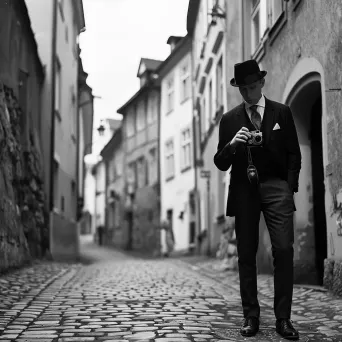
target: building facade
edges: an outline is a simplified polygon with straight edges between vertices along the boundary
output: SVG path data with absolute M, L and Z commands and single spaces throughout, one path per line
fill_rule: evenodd
M 97 185 L 96 176 L 93 171 L 95 171 L 94 168 L 101 159 L 100 153 L 111 139 L 116 131 L 121 125 L 122 120 L 117 119 L 105 118 L 99 120 L 97 124 L 93 127 L 93 132 L 92 134 L 93 138 L 90 146 L 86 146 L 85 150 L 84 165 L 85 163 L 84 178 L 84 200 L 82 210 L 82 214 L 87 221 L 91 221 L 91 228 L 81 231 L 82 234 L 93 234 L 95 239 L 96 229 L 96 211 L 100 210 L 103 214 L 105 210 L 105 201 L 101 202 L 103 206 L 102 207 L 96 206 L 96 199 Z
M 105 220 L 104 224 L 105 230 L 105 241 L 109 244 L 122 249 L 126 248 L 128 241 L 128 236 L 127 232 L 124 228 L 124 192 L 125 188 L 124 177 L 124 154 L 122 146 L 122 129 L 118 129 L 114 134 L 112 138 L 101 152 L 106 171 L 105 202 Z
M 0 219 L 2 223 L 0 229 L 0 272 L 4 271 L 11 267 L 18 267 L 29 261 L 31 257 L 38 258 L 45 254 L 49 250 L 48 229 L 48 217 L 45 205 L 46 199 L 44 192 L 44 177 L 45 167 L 42 150 L 42 146 L 50 140 L 44 141 L 42 132 L 41 119 L 44 114 L 41 110 L 41 93 L 44 80 L 44 69 L 38 51 L 26 5 L 20 1 L 0 1 L 0 138 L 1 152 L 0 179 Z
M 173 233 L 175 243 L 174 248 L 175 252 L 195 250 L 196 242 L 196 229 L 195 214 L 191 199 L 195 184 L 195 177 L 193 159 L 193 151 L 192 114 L 193 110 L 191 82 L 192 77 L 191 50 L 192 43 L 190 37 L 176 37 L 172 36 L 168 39 L 171 49 L 171 54 L 160 66 L 157 70 L 161 87 L 160 136 L 160 158 L 161 172 L 160 176 L 161 192 L 161 221 L 168 221 Z M 161 250 L 163 254 L 167 251 L 165 236 L 165 230 L 161 230 Z
M 78 138 L 77 157 L 78 162 L 77 169 L 77 177 L 78 181 L 77 188 L 78 193 L 77 194 L 78 201 L 77 202 L 77 221 L 79 221 L 81 233 L 85 234 L 91 232 L 91 219 L 88 213 L 83 213 L 84 200 L 85 194 L 85 174 L 86 169 L 84 159 L 85 155 L 91 153 L 92 149 L 93 116 L 94 110 L 94 97 L 92 93 L 92 88 L 87 83 L 88 74 L 84 71 L 82 61 L 79 57 L 78 92 L 78 118 L 77 127 L 78 131 L 77 134 Z
M 43 88 L 43 99 L 42 109 L 44 113 L 41 124 L 43 128 L 44 142 L 52 136 L 50 146 L 44 145 L 43 152 L 46 165 L 50 159 L 50 168 L 46 175 L 46 184 L 50 185 L 48 190 L 50 202 L 50 230 L 51 252 L 54 258 L 75 257 L 78 253 L 77 210 L 77 199 L 78 139 L 78 69 L 79 55 L 78 36 L 85 26 L 82 0 L 73 1 L 53 0 L 27 0 L 26 3 L 28 7 L 33 29 L 36 35 L 40 56 L 45 66 L 46 76 Z
M 234 1 L 228 0 L 225 4 L 218 2 L 214 3 L 213 18 L 217 26 L 224 20 L 224 34 L 226 61 L 226 85 L 234 73 L 234 63 L 252 58 L 256 59 L 262 69 L 268 72 L 264 89 L 265 96 L 273 100 L 287 104 L 292 110 L 298 133 L 302 156 L 302 166 L 299 192 L 295 194 L 296 211 L 294 216 L 295 228 L 295 281 L 316 284 L 324 284 L 329 288 L 338 289 L 338 275 L 341 271 L 342 229 L 340 159 L 339 128 L 340 120 L 339 107 L 341 92 L 341 47 L 338 43 L 341 26 L 341 3 L 301 0 L 286 1 L 282 0 Z M 272 259 L 269 235 L 261 216 L 260 229 L 260 243 L 258 255 L 258 267 L 260 272 L 272 272 Z M 188 16 L 188 31 L 192 34 L 194 47 L 200 41 L 197 32 L 201 13 L 199 3 L 190 0 Z M 226 109 L 231 109 L 243 100 L 227 85 Z M 202 44 L 208 46 L 210 37 L 210 28 Z M 195 77 L 195 85 L 201 89 L 202 80 Z M 203 153 L 203 165 L 208 168 L 211 161 L 207 161 Z M 213 139 L 217 145 L 217 133 L 212 133 Z M 214 125 L 213 132 L 217 131 L 219 120 Z M 213 146 L 211 153 L 211 159 L 217 149 Z M 213 217 L 220 212 L 213 209 Z M 199 60 L 206 57 L 199 56 L 194 59 Z M 206 98 L 202 94 L 200 102 Z M 199 105 L 194 115 L 198 115 Z M 228 183 L 226 174 L 226 193 Z M 200 4 L 207 3 L 201 0 Z M 215 7 L 218 3 L 220 8 Z
M 213 157 L 217 149 L 218 137 L 218 124 L 223 113 L 237 105 L 240 100 L 240 96 L 228 86 L 228 76 L 241 54 L 239 48 L 240 41 L 239 22 L 239 1 L 214 1 L 202 0 L 200 1 L 190 1 L 189 6 L 187 22 L 188 33 L 192 38 L 193 88 L 194 114 L 194 136 L 195 142 L 194 161 L 196 168 L 196 205 L 200 214 L 197 218 L 199 227 L 199 250 L 203 253 L 214 254 L 217 250 L 222 232 L 228 227 L 233 227 L 233 220 L 225 216 L 227 189 L 230 178 L 229 172 L 225 173 L 217 169 L 213 162 Z
M 123 135 L 122 142 L 124 154 L 125 184 L 125 220 L 123 226 L 128 233 L 128 239 L 127 248 L 152 253 L 158 253 L 160 249 L 160 183 L 159 160 L 159 134 L 160 88 L 155 71 L 162 62 L 142 57 L 137 74 L 140 80 L 140 88 L 129 101 L 116 111 L 123 115 Z
M 341 164 L 340 160 L 339 127 L 341 119 L 339 107 L 341 94 L 341 46 L 338 42 L 342 26 L 342 4 L 338 2 L 307 1 L 303 0 L 291 1 L 277 1 L 269 2 L 264 0 L 252 8 L 246 0 L 243 4 L 244 48 L 244 58 L 251 56 L 257 59 L 261 67 L 268 71 L 264 94 L 274 100 L 288 104 L 292 110 L 297 129 L 302 155 L 302 168 L 299 181 L 299 192 L 294 196 L 297 209 L 295 213 L 295 277 L 298 282 L 323 283 L 324 274 L 326 270 L 326 283 L 328 287 L 337 281 L 341 264 L 338 260 L 342 258 L 341 209 Z M 265 24 L 256 31 L 256 21 Z M 324 259 L 327 265 L 324 270 Z M 322 15 L 326 20 L 321 21 Z

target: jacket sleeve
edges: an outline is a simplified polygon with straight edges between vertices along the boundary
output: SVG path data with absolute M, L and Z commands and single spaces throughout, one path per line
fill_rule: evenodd
M 214 163 L 219 170 L 223 171 L 227 171 L 232 164 L 234 159 L 235 155 L 229 144 L 233 137 L 230 131 L 229 126 L 227 122 L 227 116 L 223 115 L 220 121 L 219 128 L 219 140 L 216 154 L 214 156 Z
M 286 136 L 287 157 L 288 177 L 288 182 L 290 189 L 294 192 L 298 192 L 298 187 L 299 175 L 301 167 L 301 153 L 296 129 L 292 113 L 289 107 L 287 107 L 286 114 L 287 135 Z

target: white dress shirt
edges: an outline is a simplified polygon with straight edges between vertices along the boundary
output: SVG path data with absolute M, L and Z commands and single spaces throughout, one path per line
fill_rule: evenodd
M 257 110 L 261 117 L 261 122 L 262 122 L 264 114 L 265 106 L 265 98 L 263 94 L 262 95 L 260 99 L 256 105 L 258 106 L 257 109 Z M 250 106 L 251 108 L 252 104 L 250 104 L 245 101 L 244 100 L 245 106 L 245 108 L 250 120 L 251 120 L 251 111 Z

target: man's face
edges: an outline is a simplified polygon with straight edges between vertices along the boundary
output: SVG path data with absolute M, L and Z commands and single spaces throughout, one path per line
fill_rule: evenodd
M 264 85 L 265 80 L 263 79 L 246 86 L 242 86 L 238 88 L 243 98 L 247 103 L 252 104 L 257 104 L 260 99 L 262 95 L 262 89 Z

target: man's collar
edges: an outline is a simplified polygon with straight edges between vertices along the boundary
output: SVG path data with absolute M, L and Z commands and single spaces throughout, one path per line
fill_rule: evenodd
M 265 98 L 263 94 L 262 95 L 260 99 L 256 105 L 261 107 L 265 108 Z M 244 104 L 246 109 L 252 106 L 252 104 L 250 104 L 245 101 L 244 100 Z

